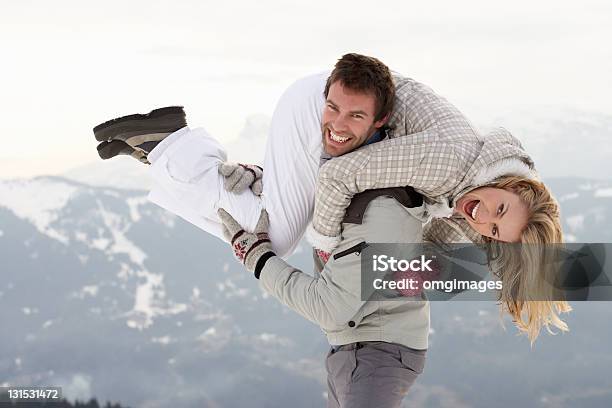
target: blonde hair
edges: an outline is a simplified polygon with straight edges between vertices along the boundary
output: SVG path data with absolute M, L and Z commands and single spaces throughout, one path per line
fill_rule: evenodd
M 551 326 L 563 331 L 569 331 L 567 324 L 559 317 L 559 313 L 566 313 L 572 310 L 571 306 L 565 301 L 562 293 L 551 283 L 555 281 L 555 269 L 549 244 L 563 243 L 563 235 L 560 222 L 560 206 L 549 190 L 542 182 L 518 176 L 505 176 L 496 180 L 492 187 L 500 188 L 514 192 L 527 207 L 528 215 L 527 225 L 521 233 L 520 244 L 506 244 L 487 238 L 489 265 L 494 273 L 502 280 L 502 289 L 499 296 L 501 307 L 501 313 L 508 312 L 519 330 L 527 335 L 532 345 L 537 338 L 543 326 L 552 334 Z

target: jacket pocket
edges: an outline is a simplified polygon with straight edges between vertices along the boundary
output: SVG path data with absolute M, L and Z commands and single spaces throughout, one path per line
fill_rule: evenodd
M 341 258 L 350 254 L 355 253 L 359 255 L 363 249 L 369 246 L 365 241 L 363 241 L 347 249 L 337 253 L 333 255 L 333 259 L 337 260 Z

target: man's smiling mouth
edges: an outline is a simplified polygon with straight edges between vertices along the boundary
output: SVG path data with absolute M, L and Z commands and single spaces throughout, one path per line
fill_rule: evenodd
M 346 142 L 351 138 L 347 137 L 344 137 L 340 136 L 335 133 L 330 129 L 328 129 L 329 134 L 329 138 L 336 143 L 337 143 L 341 144 Z

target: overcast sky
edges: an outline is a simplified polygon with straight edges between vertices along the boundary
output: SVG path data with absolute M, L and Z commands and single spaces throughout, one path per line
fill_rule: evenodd
M 3 2 L 0 11 L 1 76 L 0 178 L 28 177 L 41 174 L 55 174 L 98 159 L 91 127 L 119 115 L 148 111 L 156 107 L 180 103 L 186 107 L 190 124 L 203 126 L 224 142 L 236 138 L 249 114 L 271 114 L 276 101 L 285 87 L 301 76 L 330 68 L 339 56 L 347 52 L 358 52 L 378 57 L 393 69 L 427 84 L 455 103 L 485 108 L 547 104 L 612 114 L 612 46 L 612 3 L 605 1 L 427 1 L 310 1 L 299 3 L 284 1 L 147 1 L 70 2 L 25 1 Z

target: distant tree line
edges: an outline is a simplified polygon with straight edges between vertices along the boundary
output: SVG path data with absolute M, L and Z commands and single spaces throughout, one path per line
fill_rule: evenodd
M 97 400 L 98 399 L 93 398 L 86 402 L 81 402 L 77 400 L 73 403 L 70 402 L 64 399 L 60 399 L 59 401 L 49 402 L 17 402 L 9 403 L 8 407 L 25 408 L 130 408 L 126 406 L 116 403 L 113 404 L 107 401 L 105 405 L 100 405 Z

